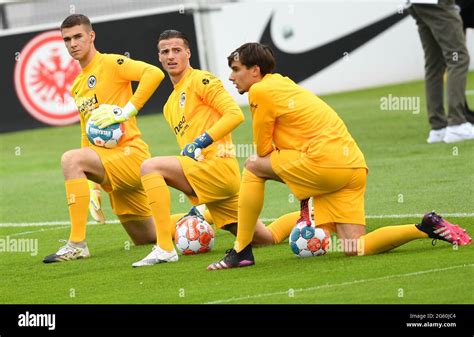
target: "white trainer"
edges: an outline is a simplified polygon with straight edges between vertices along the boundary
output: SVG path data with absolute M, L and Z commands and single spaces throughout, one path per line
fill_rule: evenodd
M 61 247 L 56 253 L 46 256 L 43 260 L 44 263 L 64 262 L 72 260 L 81 259 L 91 257 L 86 243 L 81 244 L 77 244 L 71 243 L 68 240 L 65 245 Z
M 175 249 L 171 251 L 166 251 L 162 249 L 157 245 L 154 245 L 152 252 L 148 254 L 145 258 L 132 264 L 132 268 L 133 267 L 152 266 L 153 265 L 166 262 L 178 262 L 178 255 Z
M 468 122 L 462 124 L 454 126 L 448 126 L 446 130 L 446 133 L 443 140 L 446 143 L 451 143 L 474 139 L 474 129 L 472 125 Z
M 444 129 L 435 130 L 431 130 L 428 137 L 427 142 L 428 143 L 433 144 L 431 143 L 436 143 L 443 142 L 446 132 L 446 128 L 442 128 Z

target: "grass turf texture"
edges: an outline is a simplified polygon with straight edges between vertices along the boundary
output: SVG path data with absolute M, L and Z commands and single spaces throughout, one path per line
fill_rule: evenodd
M 0 266 L 3 275 L 0 285 L 0 303 L 313 303 L 474 303 L 474 263 L 473 246 L 454 248 L 443 241 L 433 248 L 430 240 L 417 240 L 385 254 L 374 256 L 348 258 L 339 253 L 331 252 L 322 257 L 299 259 L 293 256 L 287 243 L 254 250 L 257 266 L 225 271 L 207 272 L 206 266 L 222 257 L 226 249 L 232 247 L 234 236 L 217 230 L 215 250 L 207 254 L 181 257 L 179 262 L 146 268 L 131 269 L 131 263 L 140 259 L 150 251 L 150 246 L 134 247 L 120 224 L 88 225 L 88 241 L 92 259 L 47 265 L 41 263 L 42 257 L 56 251 L 60 245 L 57 240 L 68 238 L 69 226 L 0 227 L 0 239 L 19 239 L 29 238 L 38 240 L 38 254 L 34 256 L 27 252 L 0 252 Z M 429 128 L 427 121 L 422 81 L 325 96 L 323 97 L 341 116 L 364 153 L 370 169 L 366 197 L 366 211 L 368 215 L 407 214 L 422 213 L 434 209 L 440 213 L 473 213 L 474 195 L 474 141 L 452 144 L 425 144 Z M 79 125 L 1 135 L 0 188 L 0 223 L 64 221 L 68 218 L 60 161 L 62 152 L 78 147 Z M 174 136 L 161 115 L 139 117 L 139 126 L 154 155 L 176 155 L 178 151 Z M 273 218 L 299 208 L 287 187 L 273 182 L 267 182 L 263 218 Z M 380 109 L 380 98 L 389 96 L 421 96 L 419 115 L 408 111 L 384 111 Z M 251 144 L 251 124 L 248 109 L 244 108 L 247 119 L 233 134 L 235 144 Z M 368 218 L 368 231 L 382 226 L 418 222 L 420 218 Z M 184 212 L 191 207 L 184 196 L 172 189 L 172 212 Z M 474 216 L 451 218 L 474 234 Z M 115 220 L 107 200 L 105 204 L 107 219 Z M 474 73 L 470 73 L 468 86 L 473 87 Z M 467 100 L 474 108 L 474 96 L 470 95 Z

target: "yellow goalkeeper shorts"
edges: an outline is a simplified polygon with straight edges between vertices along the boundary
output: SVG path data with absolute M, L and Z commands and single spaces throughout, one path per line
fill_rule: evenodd
M 144 141 L 140 139 L 136 139 L 133 144 L 139 146 L 117 147 L 112 149 L 108 149 L 95 146 L 91 147 L 99 156 L 104 167 L 106 175 L 104 180 L 101 184 L 102 188 L 108 193 L 112 208 L 115 214 L 119 216 L 133 216 L 128 218 L 132 219 L 134 215 L 138 219 L 149 217 L 152 215 L 149 206 L 147 196 L 142 186 L 140 170 L 142 162 L 150 157 L 148 147 Z
M 313 197 L 314 212 L 314 217 L 316 225 L 341 223 L 342 224 L 356 224 L 365 225 L 364 194 L 365 196 L 367 168 L 330 168 L 318 167 L 310 158 L 302 156 L 300 152 L 292 150 L 278 150 L 271 153 L 271 164 L 274 171 L 289 187 L 296 197 L 300 200 Z
M 186 177 L 197 197 L 189 196 L 188 197 L 193 205 L 206 204 L 209 211 L 217 228 L 220 228 L 228 224 L 237 222 L 238 200 L 238 196 L 241 178 L 239 164 L 235 158 L 222 158 L 218 157 L 202 160 L 204 161 L 196 161 L 186 156 L 177 156 Z

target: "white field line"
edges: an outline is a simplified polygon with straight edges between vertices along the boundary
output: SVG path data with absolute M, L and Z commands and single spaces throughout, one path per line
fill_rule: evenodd
M 47 228 L 43 228 L 36 230 L 28 231 L 16 233 L 10 234 L 6 236 L 12 237 L 26 235 L 42 232 L 55 230 L 69 228 L 69 226 L 60 226 L 58 227 Z
M 406 218 L 420 218 L 424 216 L 424 214 L 419 213 L 421 214 L 402 214 L 380 215 L 366 215 L 366 219 L 385 219 Z M 474 213 L 442 213 L 441 215 L 445 218 L 451 218 L 470 217 L 474 217 Z M 264 222 L 271 222 L 276 220 L 276 218 L 262 218 L 260 219 Z M 1 228 L 1 223 L 0 226 Z
M 6 236 L 12 237 L 26 235 L 37 233 L 54 230 L 61 229 L 69 228 L 70 227 L 68 222 L 66 222 L 62 225 L 57 227 L 43 228 L 39 228 L 41 229 L 27 231 L 9 234 Z M 89 227 L 91 225 L 98 225 L 100 224 L 94 222 L 92 223 L 88 223 Z M 24 226 L 17 226 L 20 227 L 26 227 Z M 63 222 L 59 222 L 57 223 L 61 223 Z M 118 221 L 114 221 L 117 222 L 118 224 Z
M 474 95 L 474 90 L 466 90 L 465 94 L 468 95 Z
M 391 218 L 413 218 L 422 217 L 425 215 L 423 214 L 393 214 L 391 215 L 367 215 L 366 218 L 370 219 Z M 469 217 L 474 217 L 474 213 L 441 213 L 441 215 L 445 218 L 450 218 Z
M 0 223 L 0 228 L 5 227 L 33 227 L 50 226 L 69 225 L 69 221 L 53 221 L 49 222 L 23 222 L 17 223 L 13 222 L 5 223 Z M 420 218 L 425 214 L 402 214 L 380 215 L 367 215 L 366 218 L 369 219 L 381 219 L 385 218 L 389 219 L 400 218 Z M 446 218 L 472 217 L 474 217 L 474 213 L 442 213 L 442 216 Z M 271 222 L 276 220 L 278 218 L 260 218 L 264 222 Z M 120 222 L 117 220 L 108 220 L 105 224 L 116 224 Z M 96 225 L 96 222 L 89 222 L 88 225 Z
M 9 223 L 0 223 L 0 228 L 3 227 L 35 227 L 50 226 L 69 225 L 71 221 L 53 221 L 49 222 L 31 222 Z M 116 224 L 120 222 L 117 220 L 110 220 L 105 222 L 107 223 L 105 224 Z M 88 222 L 88 225 L 99 225 L 95 222 Z
M 291 289 L 292 293 L 303 292 L 309 292 L 324 289 L 330 288 L 351 286 L 357 284 L 361 284 L 371 282 L 380 281 L 397 278 L 409 277 L 422 275 L 431 273 L 442 272 L 450 270 L 455 269 L 470 267 L 474 267 L 474 264 L 465 264 L 443 268 L 426 270 L 408 273 L 400 274 L 396 274 L 373 278 L 350 281 L 340 283 L 330 284 L 325 284 L 317 286 L 312 287 L 295 289 Z M 234 297 L 203 303 L 206 304 L 217 304 L 234 302 L 267 297 L 278 296 L 288 296 L 290 289 L 287 290 L 269 293 L 263 293 L 257 294 L 238 297 Z

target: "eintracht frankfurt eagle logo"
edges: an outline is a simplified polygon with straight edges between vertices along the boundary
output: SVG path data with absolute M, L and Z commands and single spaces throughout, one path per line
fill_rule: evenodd
M 35 118 L 46 124 L 55 125 L 62 125 L 71 124 L 79 120 L 79 114 L 76 106 L 70 94 L 70 88 L 81 69 L 77 61 L 70 57 L 64 44 L 60 31 L 56 30 L 40 34 L 28 42 L 19 55 L 15 68 L 14 76 L 15 88 L 20 101 L 26 110 Z

